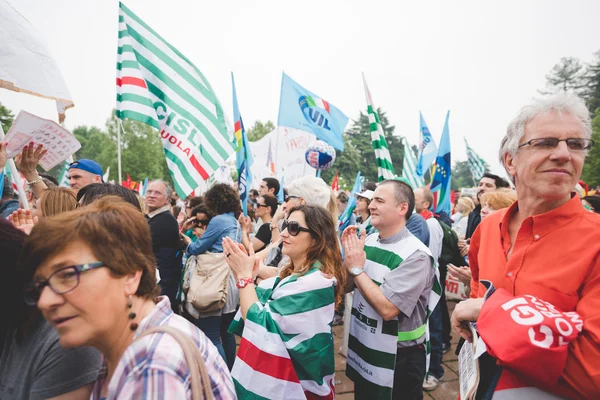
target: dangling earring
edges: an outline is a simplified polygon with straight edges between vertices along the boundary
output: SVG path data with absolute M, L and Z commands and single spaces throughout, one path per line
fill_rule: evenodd
M 129 295 L 128 299 L 127 308 L 130 309 L 132 308 L 133 304 L 132 299 L 132 295 Z M 134 322 L 132 322 L 130 326 L 130 328 L 132 331 L 136 331 L 138 327 L 138 324 Z M 132 311 L 131 311 L 128 316 L 128 317 L 130 320 L 134 320 L 136 317 L 136 313 Z

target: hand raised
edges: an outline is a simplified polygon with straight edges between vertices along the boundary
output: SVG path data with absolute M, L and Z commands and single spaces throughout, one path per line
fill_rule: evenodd
M 12 222 L 15 227 L 22 231 L 26 234 L 29 235 L 34 226 L 39 222 L 38 217 L 33 217 L 30 210 L 18 209 L 11 214 L 7 219 Z

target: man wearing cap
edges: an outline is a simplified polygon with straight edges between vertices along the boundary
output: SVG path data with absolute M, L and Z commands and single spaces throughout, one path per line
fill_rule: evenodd
M 103 183 L 102 168 L 96 161 L 88 159 L 81 159 L 70 164 L 68 171 L 68 175 L 70 187 L 77 190 L 81 189 L 84 187 L 93 183 Z
M 355 210 L 358 215 L 357 222 L 359 225 L 359 230 L 361 233 L 364 229 L 366 231 L 367 235 L 372 233 L 376 230 L 371 226 L 371 217 L 369 209 L 369 205 L 373 197 L 373 190 L 364 190 L 363 192 L 355 194 L 357 198 L 357 201 Z

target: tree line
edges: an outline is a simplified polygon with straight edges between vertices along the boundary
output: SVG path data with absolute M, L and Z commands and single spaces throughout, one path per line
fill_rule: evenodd
M 576 93 L 584 99 L 592 116 L 592 138 L 597 145 L 589 152 L 583 170 L 582 179 L 592 187 L 600 185 L 600 51 L 597 51 L 590 62 L 583 62 L 573 57 L 564 57 L 554 66 L 546 77 L 546 88 L 538 91 L 542 94 L 552 94 L 560 92 Z M 133 181 L 141 181 L 145 178 L 171 180 L 158 133 L 154 128 L 136 121 L 124 120 L 121 135 L 122 180 L 126 178 L 126 172 L 130 175 Z M 327 182 L 331 182 L 337 171 L 341 188 L 348 189 L 352 187 L 356 174 L 359 169 L 366 181 L 377 181 L 377 168 L 371 140 L 368 115 L 362 111 L 343 134 L 345 152 L 336 151 L 336 160 L 332 168 L 323 172 L 322 177 Z M 104 127 L 88 126 L 78 126 L 72 131 L 82 145 L 81 149 L 74 155 L 75 159 L 90 158 L 100 163 L 105 170 L 110 167 L 110 179 L 117 181 L 117 130 L 119 126 L 113 110 Z M 377 109 L 396 175 L 401 175 L 405 149 L 400 135 L 395 135 L 395 126 L 390 124 L 386 112 L 381 108 Z M 452 170 L 452 190 L 475 185 L 467 161 L 455 161 Z M 272 121 L 256 121 L 248 130 L 249 141 L 258 141 L 276 127 Z M 10 127 L 15 115 L 7 108 L 0 103 L 0 122 L 6 133 Z M 49 172 L 56 177 L 60 172 L 60 165 Z M 417 155 L 416 145 L 408 150 Z

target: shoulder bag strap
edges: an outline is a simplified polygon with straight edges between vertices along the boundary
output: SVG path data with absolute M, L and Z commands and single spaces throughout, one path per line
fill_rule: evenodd
M 139 336 L 136 339 L 155 333 L 164 333 L 168 334 L 174 338 L 182 348 L 186 362 L 190 371 L 191 389 L 193 400 L 213 400 L 212 389 L 204 361 L 199 349 L 191 339 L 179 330 L 175 328 L 167 326 L 156 326 L 145 331 Z

